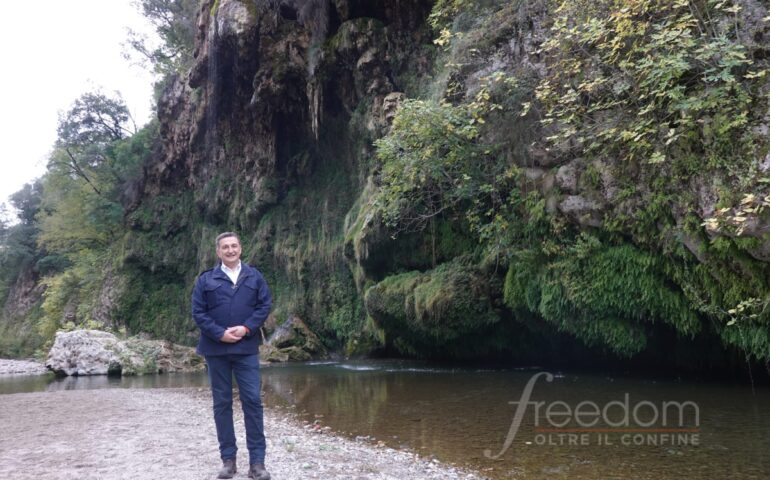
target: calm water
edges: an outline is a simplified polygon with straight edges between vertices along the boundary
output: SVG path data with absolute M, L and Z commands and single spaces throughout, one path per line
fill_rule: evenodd
M 557 375 L 549 383 L 543 375 L 535 381 L 518 429 L 512 427 L 515 414 L 526 385 L 539 370 L 485 370 L 434 368 L 422 363 L 371 362 L 311 364 L 268 367 L 262 370 L 267 407 L 292 411 L 309 421 L 317 421 L 337 432 L 352 436 L 368 436 L 395 447 L 405 448 L 446 461 L 475 468 L 496 479 L 725 479 L 770 479 L 770 389 L 736 385 L 683 383 L 571 374 Z M 85 388 L 140 388 L 208 386 L 205 374 L 123 378 L 94 377 L 55 379 L 48 377 L 20 377 L 0 379 L 0 393 Z M 485 450 L 491 455 L 499 455 L 498 459 L 486 458 Z M 509 448 L 504 450 L 506 438 L 511 440 Z

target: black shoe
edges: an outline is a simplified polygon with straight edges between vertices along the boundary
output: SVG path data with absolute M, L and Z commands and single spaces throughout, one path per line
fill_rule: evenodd
M 229 479 L 233 478 L 237 471 L 236 461 L 234 457 L 230 459 L 223 459 L 223 466 L 220 470 L 218 474 L 218 479 Z
M 255 480 L 270 480 L 270 475 L 265 468 L 263 464 L 251 464 L 248 473 L 248 477 Z

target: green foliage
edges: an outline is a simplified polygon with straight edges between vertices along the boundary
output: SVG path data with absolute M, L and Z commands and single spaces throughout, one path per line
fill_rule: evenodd
M 135 4 L 139 7 L 142 13 L 154 27 L 161 40 L 162 45 L 154 45 L 144 34 L 129 30 L 126 44 L 144 60 L 150 62 L 156 72 L 166 76 L 178 72 L 183 72 L 192 64 L 196 27 L 196 16 L 198 12 L 199 2 L 194 0 L 135 0 Z M 123 56 L 130 57 L 130 52 L 125 52 Z
M 437 30 L 447 29 L 457 15 L 464 9 L 466 9 L 475 3 L 473 0 L 437 0 L 434 5 L 428 20 L 432 27 Z
M 754 69 L 746 48 L 731 38 L 735 32 L 724 24 L 732 18 L 731 1 L 627 1 L 605 0 L 598 2 L 561 2 L 556 10 L 550 37 L 542 48 L 550 63 L 547 76 L 537 88 L 537 97 L 545 108 L 545 124 L 559 127 L 549 139 L 555 146 L 572 140 L 583 146 L 584 152 L 594 155 L 618 157 L 623 163 L 640 162 L 656 172 L 666 171 L 686 174 L 705 167 L 737 167 L 753 156 L 755 145 L 749 127 L 756 122 L 749 108 L 758 93 L 756 78 L 763 76 L 763 70 Z M 687 157 L 686 152 L 704 153 L 699 165 L 676 164 Z
M 34 220 L 40 207 L 42 192 L 42 184 L 37 181 L 25 185 L 22 189 L 12 195 L 9 200 L 17 213 L 18 223 L 7 225 L 4 220 L 0 224 L 0 304 L 4 303 L 11 289 L 25 270 L 31 268 L 40 256 L 36 246 L 38 230 Z
M 11 195 L 10 202 L 17 212 L 18 220 L 25 225 L 30 226 L 34 223 L 35 217 L 40 207 L 42 192 L 42 184 L 39 180 L 23 185 L 21 190 Z
M 15 315 L 9 316 L 5 311 L 0 324 L 0 357 L 5 358 L 17 358 L 34 356 L 43 360 L 47 354 L 47 350 L 43 351 L 45 340 L 36 328 L 39 323 L 41 312 L 39 304 L 35 304 L 21 316 Z
M 136 199 L 142 168 L 160 137 L 157 122 L 133 134 L 124 104 L 98 93 L 86 94 L 60 120 L 59 137 L 42 184 L 19 195 L 20 225 L 2 225 L 0 296 L 4 298 L 18 280 L 40 274 L 47 289 L 41 305 L 16 324 L 32 333 L 21 340 L 8 322 L 0 322 L 0 353 L 40 348 L 58 329 L 82 326 L 122 328 L 190 344 L 197 335 L 189 313 L 190 286 L 197 272 L 213 265 L 212 237 L 225 228 L 242 232 L 245 259 L 264 271 L 275 296 L 275 317 L 298 315 L 332 347 L 351 353 L 367 353 L 384 346 L 403 355 L 466 356 L 517 352 L 535 330 L 545 344 L 557 346 L 560 330 L 591 346 L 627 356 L 641 352 L 651 337 L 670 332 L 693 337 L 704 323 L 726 343 L 757 359 L 770 359 L 766 307 L 768 271 L 747 254 L 761 247 L 759 239 L 706 238 L 693 196 L 680 186 L 698 176 L 719 178 L 723 185 L 717 212 L 705 231 L 744 235 L 743 214 L 762 215 L 767 197 L 759 194 L 756 160 L 768 152 L 765 139 L 756 136 L 767 59 L 741 44 L 733 28 L 741 20 L 733 2 L 639 0 L 555 1 L 548 41 L 525 62 L 506 60 L 530 39 L 531 2 L 491 0 L 436 0 L 429 20 L 438 44 L 400 50 L 389 26 L 367 18 L 346 22 L 324 47 L 328 65 L 348 64 L 363 31 L 376 43 L 388 42 L 393 84 L 410 94 L 433 93 L 402 103 L 388 134 L 377 142 L 376 162 L 371 155 L 371 97 L 361 101 L 350 117 L 327 108 L 317 142 L 292 139 L 276 146 L 276 174 L 255 187 L 252 175 L 232 175 L 225 167 L 210 175 L 200 192 L 160 183 L 158 192 Z M 547 185 L 554 173 L 531 168 L 532 120 L 541 115 L 548 139 L 535 146 L 558 163 L 582 156 L 578 189 L 601 195 L 608 175 L 619 183 L 604 224 L 589 235 L 558 213 L 559 192 Z M 197 2 L 185 0 L 139 0 L 138 5 L 158 29 L 164 44 L 156 49 L 135 35 L 128 41 L 165 76 L 191 65 Z M 240 112 L 233 110 L 234 120 L 219 130 L 228 165 L 252 165 L 254 151 L 244 154 Z M 698 263 L 679 242 L 684 233 L 699 241 Z M 527 70 L 535 59 L 548 67 L 543 80 Z M 274 68 L 278 86 L 290 67 L 281 62 Z M 320 65 L 319 78 L 335 72 Z M 418 56 L 420 69 L 409 68 Z
M 110 310 L 121 285 L 119 257 L 114 255 L 114 246 L 124 233 L 124 191 L 135 182 L 157 136 L 157 124 L 151 124 L 132 136 L 129 128 L 130 118 L 122 100 L 109 98 L 99 93 L 86 93 L 76 100 L 70 109 L 60 117 L 57 142 L 49 160 L 47 172 L 37 184 L 29 186 L 14 196 L 21 222 L 8 231 L 2 252 L 3 273 L 0 282 L 4 299 L 15 278 L 23 274 L 28 281 L 39 281 L 46 288 L 39 309 L 33 309 L 25 321 L 29 329 L 19 335 L 15 345 L 20 349 L 43 346 L 51 342 L 57 329 L 83 327 L 111 328 Z M 24 298 L 23 302 L 36 302 L 34 298 Z M 38 340 L 28 343 L 27 337 Z
M 75 254 L 81 249 L 107 246 L 119 229 L 122 219 L 122 206 L 96 193 L 88 183 L 71 177 L 52 172 L 44 178 L 44 195 L 41 210 L 37 217 L 40 230 L 38 240 L 39 246 L 49 251 L 62 254 Z
M 693 219 L 697 200 L 683 185 L 697 177 L 718 178 L 723 184 L 717 213 L 703 224 L 712 236 L 723 232 L 741 236 L 752 216 L 762 216 L 764 197 L 755 166 L 767 151 L 766 139 L 757 134 L 764 112 L 754 106 L 763 101 L 767 62 L 739 40 L 737 25 L 743 21 L 740 4 L 728 1 L 654 1 L 608 0 L 597 2 L 556 2 L 549 38 L 541 49 L 549 69 L 535 91 L 548 137 L 541 143 L 552 156 L 614 159 L 612 173 L 619 189 L 603 225 L 607 230 L 633 234 L 633 240 L 643 248 L 663 248 L 664 253 L 682 252 L 682 246 L 672 246 L 672 237 L 682 228 L 690 237 L 703 238 L 701 224 Z M 724 341 L 757 358 L 770 358 L 758 326 L 764 323 L 762 315 L 751 317 L 759 309 L 745 302 L 768 295 L 767 270 L 744 253 L 757 247 L 756 242 L 718 238 L 701 250 L 699 265 L 687 254 L 658 258 L 655 269 L 665 280 L 678 286 L 693 310 L 710 319 Z M 573 298 L 580 285 L 560 267 L 556 281 L 546 274 L 564 261 L 547 259 L 533 274 L 508 275 L 506 297 L 513 305 L 524 305 L 553 322 L 581 304 Z M 614 335 L 627 355 L 643 348 L 644 330 L 622 332 L 614 322 L 604 335 L 579 326 L 559 325 L 591 342 L 608 343 Z M 673 299 L 667 305 L 648 306 L 648 315 L 668 318 L 680 333 L 693 333 Z M 623 321 L 627 313 L 600 302 L 590 301 L 587 305 Z M 588 168 L 581 177 L 588 188 L 601 187 L 601 177 Z M 729 325 L 729 310 L 738 311 L 742 304 L 746 308 L 742 320 Z M 601 291 L 612 298 L 613 283 L 601 283 Z M 544 293 L 544 283 L 552 287 L 548 297 Z M 742 188 L 755 193 L 737 195 Z
M 410 230 L 421 230 L 434 217 L 453 207 L 474 194 L 469 173 L 479 164 L 483 153 L 475 142 L 479 135 L 478 124 L 467 109 L 429 102 L 412 100 L 403 102 L 394 120 L 391 134 L 377 141 L 378 155 L 383 164 L 381 197 L 382 209 L 386 223 L 392 226 L 401 225 Z
M 162 338 L 189 345 L 196 337 L 190 309 L 191 279 L 181 276 L 160 272 L 152 274 L 129 267 L 124 273 L 128 280 L 113 314 L 115 323 L 126 326 L 129 332 L 142 332 L 150 335 L 154 338 Z
M 122 188 L 138 180 L 142 174 L 141 168 L 146 164 L 159 138 L 159 125 L 157 119 L 151 121 L 128 138 L 112 144 L 108 157 L 110 174 L 115 179 L 114 186 Z M 122 199 L 121 192 L 110 192 L 112 198 Z
M 207 243 L 200 244 L 196 241 L 190 240 L 197 238 L 199 224 L 196 220 L 193 202 L 193 193 L 188 191 L 175 196 L 160 195 L 147 199 L 127 216 L 127 222 L 131 227 L 119 244 L 122 252 L 122 258 L 126 263 L 149 272 L 175 272 L 179 275 L 186 275 L 197 268 L 206 269 L 212 267 L 214 258 L 202 263 L 197 262 L 196 256 L 198 249 L 213 250 Z
M 64 115 L 60 116 L 57 132 L 58 136 L 57 147 L 68 149 L 85 149 L 103 147 L 132 133 L 126 126 L 131 117 L 128 110 L 120 96 L 114 100 L 99 92 L 89 92 L 81 95 Z M 89 165 L 97 164 L 102 160 L 97 153 L 83 162 Z
M 123 227 L 123 192 L 130 183 L 135 181 L 157 135 L 157 125 L 151 124 L 129 138 L 126 125 L 130 117 L 122 100 L 109 98 L 97 93 L 86 93 L 76 100 L 71 109 L 60 118 L 56 148 L 51 155 L 47 173 L 44 178 L 44 194 L 37 219 L 41 230 L 38 240 L 41 246 L 55 253 L 77 256 L 80 249 L 104 248 L 119 236 Z
M 436 237 L 437 221 L 443 219 L 467 224 L 471 232 L 485 245 L 496 244 L 510 225 L 509 214 L 521 200 L 517 184 L 518 170 L 507 162 L 504 153 L 506 147 L 504 143 L 491 142 L 484 136 L 486 120 L 499 114 L 504 108 L 496 100 L 516 93 L 517 83 L 510 77 L 498 72 L 482 79 L 482 84 L 470 102 L 456 106 L 441 102 L 406 100 L 400 107 L 394 119 L 390 133 L 376 142 L 378 159 L 382 162 L 381 185 L 375 203 L 385 222 L 394 233 L 422 231 L 430 227 L 432 237 Z
M 36 331 L 35 326 L 40 316 L 39 304 L 34 302 L 34 298 L 27 303 L 23 297 L 34 284 L 36 277 L 36 264 L 45 253 L 38 250 L 36 245 L 38 232 L 35 217 L 40 207 L 42 192 L 41 182 L 34 182 L 26 185 L 10 197 L 10 201 L 17 213 L 18 222 L 8 225 L 5 219 L 0 219 L 0 303 L 3 307 L 0 316 L 0 357 L 15 357 L 33 354 L 42 344 L 44 340 Z
M 43 279 L 43 283 L 46 288 L 42 305 L 42 314 L 38 328 L 39 333 L 47 340 L 52 340 L 57 330 L 68 325 L 72 328 L 76 327 L 103 328 L 108 327 L 95 317 L 95 311 L 100 292 L 106 276 L 111 269 L 109 259 L 105 251 L 80 250 L 74 261 L 74 265 L 63 272 Z
M 359 295 L 343 252 L 345 241 L 345 215 L 355 203 L 359 180 L 351 162 L 348 146 L 351 141 L 342 124 L 332 119 L 326 119 L 317 149 L 303 149 L 293 155 L 291 161 L 302 162 L 304 168 L 314 168 L 312 177 L 301 177 L 278 205 L 273 206 L 262 215 L 256 227 L 248 229 L 252 237 L 244 242 L 253 246 L 245 258 L 263 271 L 274 294 L 274 314 L 280 322 L 292 314 L 298 316 L 323 339 L 327 347 L 356 351 L 360 347 L 376 345 L 373 334 L 365 325 L 365 317 Z
M 544 146 L 559 155 L 615 159 L 614 174 L 623 193 L 615 199 L 616 209 L 606 220 L 607 228 L 633 233 L 635 241 L 649 245 L 658 245 L 660 224 L 673 226 L 672 207 L 687 211 L 694 201 L 683 192 L 682 184 L 697 175 L 718 175 L 739 188 L 755 182 L 750 171 L 768 147 L 755 128 L 763 121 L 760 110 L 752 107 L 763 98 L 762 87 L 767 70 L 766 60 L 754 60 L 748 48 L 739 41 L 735 27 L 741 7 L 730 1 L 633 1 L 607 0 L 599 2 L 558 2 L 548 40 L 542 48 L 549 65 L 548 72 L 535 91 L 544 113 L 543 124 L 550 133 Z M 710 227 L 718 226 L 718 219 L 711 219 Z
M 641 351 L 646 345 L 645 323 L 660 322 L 669 324 L 680 334 L 691 336 L 700 330 L 700 322 L 683 293 L 668 283 L 664 262 L 660 257 L 647 253 L 627 244 L 615 245 L 604 245 L 595 237 L 583 235 L 561 255 L 549 258 L 531 251 L 521 252 L 512 259 L 505 281 L 504 296 L 507 305 L 516 310 L 525 310 L 536 313 L 562 331 L 573 334 L 589 345 L 602 346 L 620 355 L 629 356 Z
M 756 261 L 747 256 L 737 244 L 737 240 L 718 236 L 703 253 L 708 260 L 704 263 L 691 264 L 680 262 L 671 262 L 666 267 L 667 275 L 679 285 L 691 305 L 703 315 L 710 319 L 712 328 L 722 339 L 725 344 L 740 349 L 747 357 L 766 361 L 770 356 L 770 345 L 767 334 L 770 317 L 767 306 L 769 273 L 767 265 Z

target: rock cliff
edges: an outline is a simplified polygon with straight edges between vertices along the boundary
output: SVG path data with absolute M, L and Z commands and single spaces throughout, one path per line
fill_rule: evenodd
M 431 70 L 431 33 L 425 24 L 431 2 L 412 1 L 390 2 L 248 2 L 221 0 L 200 5 L 194 64 L 187 74 L 174 77 L 158 101 L 161 150 L 146 168 L 142 192 L 128 218 L 133 228 L 126 252 L 127 262 L 141 272 L 150 271 L 177 277 L 169 280 L 182 288 L 200 271 L 214 264 L 212 239 L 219 230 L 238 230 L 244 238 L 246 260 L 260 266 L 276 293 L 276 315 L 282 320 L 293 314 L 306 320 L 310 328 L 325 337 L 328 346 L 338 348 L 363 344 L 362 353 L 377 345 L 372 328 L 367 327 L 360 289 L 356 285 L 345 250 L 346 224 L 360 206 L 359 198 L 376 167 L 373 140 L 383 134 L 403 92 Z M 187 299 L 176 297 L 182 310 Z M 174 247 L 156 249 L 156 243 Z
M 158 124 L 151 154 L 124 196 L 125 232 L 107 247 L 116 259 L 90 303 L 67 301 L 54 314 L 87 311 L 102 324 L 192 344 L 197 330 L 189 316 L 189 290 L 197 274 L 215 263 L 213 239 L 220 231 L 241 233 L 245 260 L 261 268 L 275 294 L 275 309 L 266 335 L 279 340 L 290 328 L 316 352 L 503 359 L 526 362 L 590 362 L 629 357 L 633 364 L 707 370 L 770 360 L 768 237 L 768 176 L 768 6 L 754 0 L 679 2 L 436 0 L 205 0 L 198 8 L 190 63 L 164 80 L 157 104 Z M 29 276 L 19 279 L 18 293 L 35 289 Z M 305 359 L 308 349 L 291 354 Z
M 158 102 L 162 151 L 146 168 L 141 200 L 129 216 L 133 229 L 125 257 L 141 271 L 164 272 L 185 284 L 214 261 L 209 243 L 217 231 L 234 229 L 243 233 L 248 259 L 264 270 L 277 295 L 276 317 L 300 316 L 330 347 L 352 353 L 382 351 L 399 354 L 449 356 L 526 355 L 560 342 L 562 332 L 617 354 L 631 355 L 673 342 L 682 351 L 696 351 L 703 338 L 701 322 L 711 309 L 751 296 L 749 290 L 721 299 L 711 298 L 699 312 L 696 303 L 722 282 L 738 281 L 735 262 L 724 263 L 707 242 L 720 238 L 763 238 L 763 215 L 752 215 L 738 234 L 714 217 L 725 184 L 740 189 L 729 168 L 720 167 L 682 174 L 637 161 L 625 162 L 592 153 L 566 117 L 549 123 L 537 120 L 549 110 L 547 87 L 564 61 L 548 42 L 558 31 L 559 11 L 555 2 L 437 2 L 419 1 L 249 2 L 222 0 L 201 4 L 193 67 L 172 79 Z M 443 112 L 464 111 L 474 132 L 465 154 L 509 169 L 478 194 L 477 205 L 487 201 L 489 189 L 501 188 L 510 203 L 525 190 L 532 205 L 519 213 L 533 230 L 533 211 L 551 223 L 525 244 L 507 245 L 505 255 L 478 252 L 474 221 L 443 205 L 430 223 L 395 224 L 382 189 L 398 193 L 407 188 L 389 183 L 389 161 L 373 144 L 386 137 L 431 159 L 430 141 L 442 149 L 440 135 L 412 145 L 400 134 L 416 133 L 427 116 L 419 114 L 390 134 L 399 106 L 409 99 L 444 102 Z M 736 42 L 759 58 L 765 27 L 756 21 L 766 9 L 749 1 L 742 5 Z M 586 117 L 593 130 L 619 128 L 631 107 L 602 108 Z M 762 284 L 766 246 L 761 242 L 736 244 L 736 256 L 753 256 L 752 278 Z M 602 260 L 616 285 L 585 277 Z M 684 175 L 685 184 L 661 186 L 655 176 Z M 716 328 L 726 343 L 747 348 L 730 330 Z M 685 273 L 708 263 L 701 280 L 690 281 Z M 589 293 L 604 288 L 616 299 L 602 300 Z M 752 335 L 767 336 L 764 325 L 747 326 Z M 630 298 L 636 288 L 649 288 L 641 302 Z M 670 252 L 668 261 L 646 255 L 660 249 Z M 753 128 L 761 132 L 765 114 L 760 111 Z M 722 353 L 706 362 L 730 363 Z M 689 228 L 696 222 L 707 222 L 705 231 Z M 532 243 L 547 245 L 532 257 Z M 172 249 L 155 249 L 152 244 L 163 242 Z M 766 348 L 755 343 L 752 356 Z

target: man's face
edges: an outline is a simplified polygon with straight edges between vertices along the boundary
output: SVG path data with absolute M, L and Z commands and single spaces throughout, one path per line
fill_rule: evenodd
M 220 238 L 216 253 L 218 258 L 229 268 L 235 267 L 239 263 L 241 252 L 241 246 L 238 239 L 235 237 L 226 237 L 221 239 Z

